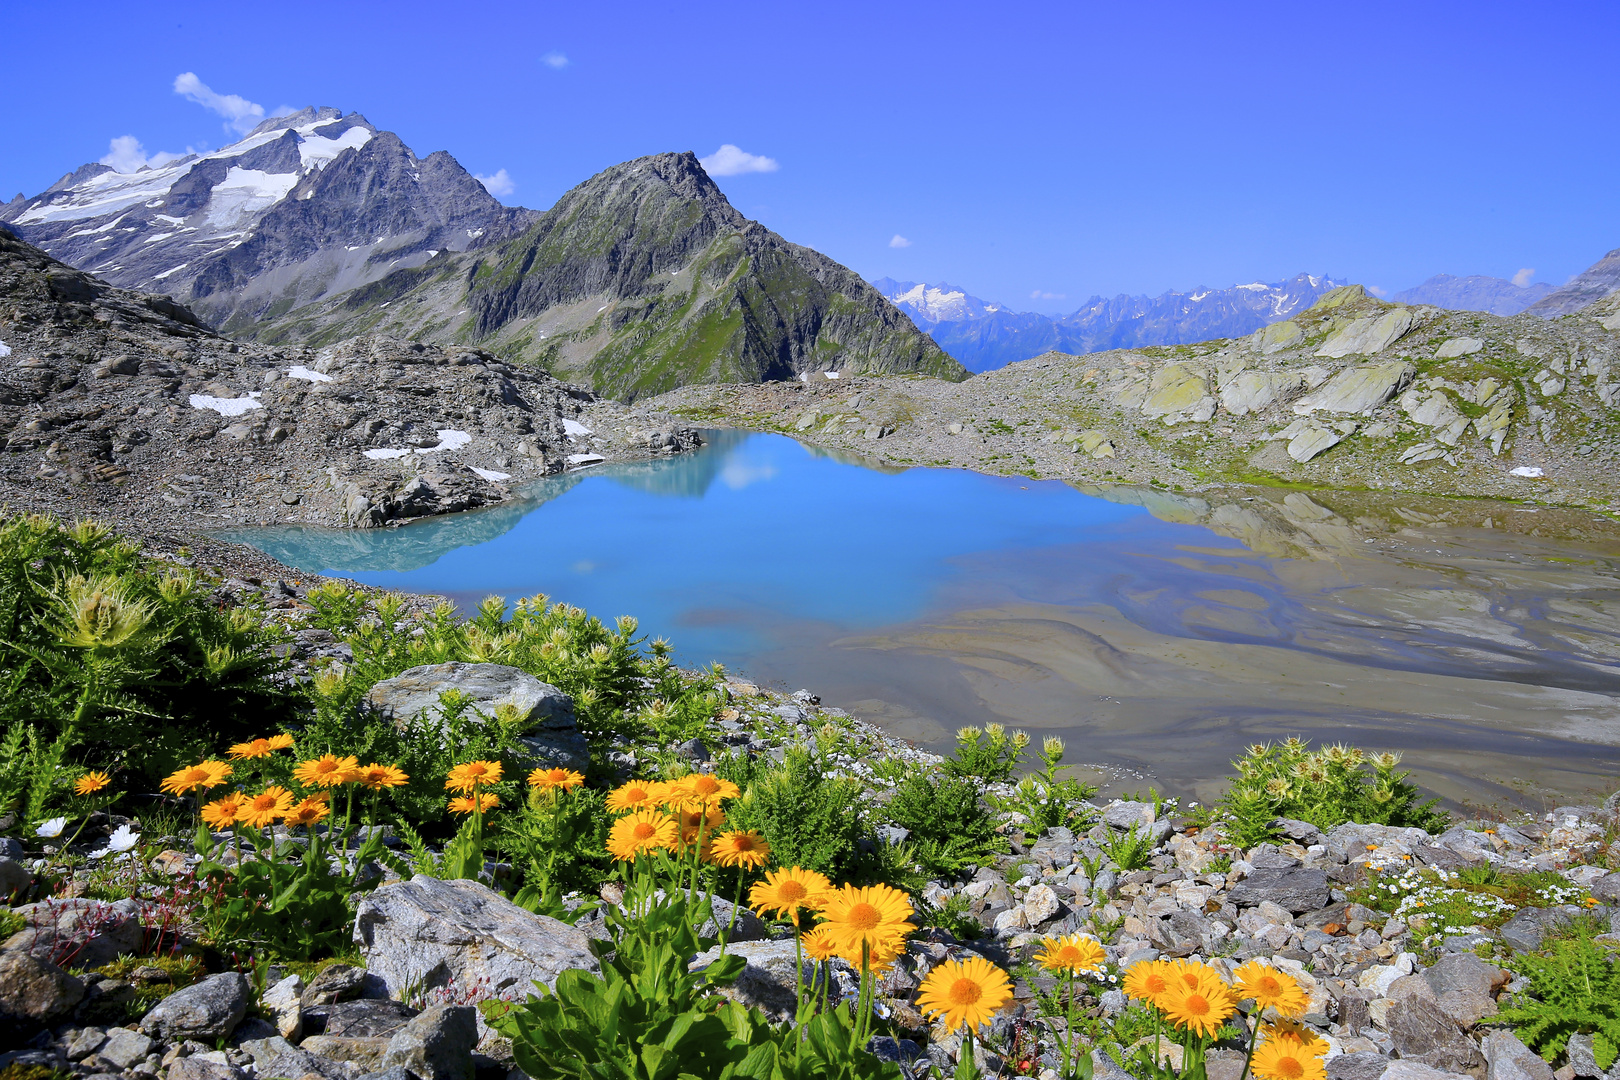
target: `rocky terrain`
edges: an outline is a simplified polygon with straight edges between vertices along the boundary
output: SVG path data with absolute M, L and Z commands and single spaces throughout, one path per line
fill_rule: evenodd
M 1340 283 L 1328 278 L 1304 274 L 1275 284 L 1251 283 L 1220 290 L 1199 288 L 1187 293 L 1171 291 L 1157 297 L 1120 295 L 1110 298 L 1095 296 L 1067 316 L 1055 317 L 1029 312 L 1015 312 L 966 294 L 960 287 L 880 279 L 872 283 L 970 371 L 981 372 L 1052 351 L 1080 354 L 1118 348 L 1171 345 L 1242 335 L 1298 313 Z
M 792 378 L 805 371 L 856 374 L 920 373 L 950 379 L 965 377 L 965 371 L 859 276 L 815 251 L 791 243 L 734 210 L 691 153 L 643 157 L 606 170 L 568 192 L 521 236 L 472 253 L 441 252 L 429 262 L 248 330 L 261 342 L 322 347 L 363 331 L 486 349 L 513 363 L 533 365 L 606 394 L 631 400 L 691 383 L 757 382 Z
M 370 282 L 398 268 L 420 265 L 441 251 L 462 251 L 518 232 L 536 216 L 533 211 L 504 207 L 444 150 L 419 159 L 395 134 L 377 129 L 359 115 L 322 106 L 265 121 L 240 140 L 219 150 L 121 174 L 102 164 L 84 165 L 33 199 L 18 198 L 0 208 L 0 222 L 51 255 L 120 287 L 164 293 L 189 306 L 207 324 L 229 334 L 331 294 Z
M 1104 1019 L 1126 1011 L 1121 973 L 1138 961 L 1189 956 L 1226 971 L 1256 956 L 1293 975 L 1310 997 L 1303 1023 L 1328 1044 L 1327 1075 L 1334 1080 L 1572 1080 L 1601 1077 L 1589 1036 L 1574 1037 L 1552 1068 L 1495 1017 L 1531 985 L 1506 967 L 1516 954 L 1541 949 L 1578 915 L 1608 924 L 1607 943 L 1620 931 L 1620 874 L 1606 870 L 1619 820 L 1613 807 L 1570 806 L 1515 820 L 1463 821 L 1442 832 L 1349 823 L 1324 831 L 1302 821 L 1278 820 L 1281 840 L 1242 849 L 1178 802 L 1116 800 L 1092 806 L 1076 828 L 1027 829 L 1016 814 L 1003 828 L 1004 854 L 953 879 L 931 881 L 920 897 L 933 910 L 959 913 L 951 929 L 936 922 L 916 935 L 881 984 L 880 1010 L 891 1030 L 871 1047 L 923 1076 L 931 1066 L 953 1069 L 958 1037 L 926 1022 L 914 1003 L 920 980 L 944 961 L 981 955 L 1014 972 L 1014 996 L 983 1045 L 986 1067 L 1051 1077 L 1063 1021 L 1050 1007 L 1055 981 L 1029 964 L 1042 936 L 1080 930 L 1101 937 L 1108 965 L 1084 990 L 1083 1012 Z M 136 966 L 121 977 L 94 970 L 154 932 L 185 936 L 164 889 L 114 903 L 65 896 L 17 907 L 22 926 L 0 950 L 0 1016 L 15 1040 L 0 1064 L 40 1065 L 72 1075 L 179 1080 L 245 1080 L 246 1076 L 393 1077 L 451 1080 L 508 1075 L 511 1047 L 482 1024 L 471 1003 L 486 997 L 518 997 L 570 967 L 596 968 L 591 941 L 605 937 L 600 913 L 572 925 L 523 910 L 480 882 L 399 877 L 379 866 L 385 882 L 361 901 L 353 933 L 358 963 L 335 963 L 307 976 L 272 965 L 254 979 L 230 969 L 164 994 L 165 969 Z M 894 774 L 872 768 L 883 757 L 932 771 L 940 760 L 903 746 L 801 691 L 789 696 L 732 680 L 710 746 L 695 740 L 676 752 L 702 770 L 721 749 L 779 757 L 789 745 L 814 746 L 825 767 L 860 780 L 867 803 L 881 805 Z M 793 941 L 744 913 L 729 950 L 748 963 L 729 993 L 778 1017 L 792 1014 L 795 990 Z M 25 889 L 43 849 L 0 838 L 0 886 Z M 195 857 L 181 837 L 169 837 L 152 870 L 182 878 Z M 1238 1077 L 1242 1048 L 1220 1043 L 1209 1055 L 1211 1077 Z M 1508 902 L 1501 887 L 1468 889 L 1463 873 L 1502 882 L 1522 874 L 1537 884 Z M 1098 1076 L 1119 1080 L 1127 1076 L 1100 1048 L 1093 1056 Z M 136 1021 L 119 1022 L 138 993 L 160 1000 Z M 1114 857 L 1128 838 L 1143 837 L 1146 847 L 1124 867 Z M 853 985 L 851 970 L 836 960 L 833 974 L 841 993 Z M 84 843 L 101 844 L 116 822 L 107 818 Z M 715 924 L 731 920 L 731 905 L 716 898 Z M 890 831 L 879 842 L 904 843 L 904 830 Z M 612 883 L 599 899 L 619 902 Z
M 1349 285 L 1328 294 L 1305 312 L 1247 336 L 1186 346 L 1112 351 L 1080 357 L 1051 353 L 957 383 L 925 379 L 830 381 L 817 377 L 760 387 L 690 387 L 658 399 L 661 406 L 694 419 L 781 431 L 891 464 L 949 466 L 1099 484 L 1126 483 L 1175 493 L 1253 484 L 1519 499 L 1613 511 L 1620 507 L 1612 476 L 1620 444 L 1615 408 L 1620 399 L 1620 296 L 1612 296 L 1571 316 L 1547 321 L 1528 312 L 1512 317 L 1383 303 Z
M 55 260 L 0 229 L 0 426 L 6 445 L 0 460 L 0 499 L 12 509 L 109 518 L 140 536 L 182 535 L 210 527 L 281 523 L 368 527 L 503 502 L 523 480 L 607 461 L 663 456 L 698 445 L 697 433 L 652 412 L 633 410 L 474 348 L 427 345 L 373 335 L 316 350 L 240 344 L 214 334 L 191 311 L 163 297 L 115 288 Z

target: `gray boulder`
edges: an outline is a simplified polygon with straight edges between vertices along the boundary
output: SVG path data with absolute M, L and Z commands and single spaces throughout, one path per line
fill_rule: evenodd
M 25 890 L 31 885 L 33 876 L 26 866 L 10 857 L 0 856 L 0 901 L 4 901 Z
M 301 1007 L 307 1008 L 317 1005 L 327 1005 L 360 997 L 364 991 L 367 973 L 365 969 L 354 965 L 334 964 L 324 969 L 302 991 L 299 998 Z
M 1620 904 L 1620 872 L 1614 872 L 1592 882 L 1589 888 L 1593 897 L 1610 904 Z
M 0 1034 L 24 1035 L 64 1019 L 84 997 L 85 989 L 82 983 L 56 965 L 25 950 L 8 949 L 0 953 Z
M 530 732 L 522 738 L 537 765 L 583 770 L 590 765 L 589 749 L 576 724 L 572 699 L 565 693 L 518 668 L 505 665 L 453 662 L 410 668 L 394 678 L 377 682 L 367 694 L 366 706 L 402 725 L 424 713 L 433 717 L 441 707 L 441 694 L 453 689 L 470 698 L 475 712 L 491 717 L 504 704 L 515 708 L 521 727 Z
M 83 968 L 98 968 L 122 955 L 137 952 L 143 942 L 143 931 L 136 917 L 136 905 L 131 899 L 113 903 L 83 898 L 48 900 L 25 905 L 15 910 L 27 921 L 27 926 L 6 940 L 2 948 L 9 950 L 23 949 L 40 957 Z
M 128 1028 L 116 1027 L 108 1030 L 106 1039 L 97 1052 L 99 1057 L 114 1064 L 119 1070 L 127 1070 L 137 1063 L 145 1060 L 156 1044 L 150 1037 Z
M 1465 1035 L 1456 1021 L 1436 1004 L 1420 996 L 1411 996 L 1391 1004 L 1388 1015 L 1388 1033 L 1402 1061 L 1415 1062 L 1453 1073 L 1469 1073 L 1484 1066 L 1484 1059 L 1475 1043 Z
M 1127 830 L 1133 825 L 1143 828 L 1153 823 L 1155 816 L 1153 804 L 1141 802 L 1117 801 L 1103 808 L 1101 818 L 1104 823 L 1116 829 Z
M 1326 1061 L 1326 1071 L 1328 1080 L 1379 1080 L 1384 1075 L 1390 1064 L 1389 1058 L 1382 1054 L 1364 1052 L 1343 1054 Z
M 381 1038 L 390 1037 L 418 1014 L 418 1010 L 402 1002 L 385 999 L 362 999 L 312 1007 L 304 1011 L 303 1019 L 311 1032 L 330 1036 L 350 1038 Z
M 1483 1018 L 1494 1015 L 1497 1011 L 1494 995 L 1495 989 L 1508 981 L 1507 973 L 1483 961 L 1473 953 L 1459 952 L 1441 958 L 1421 974 L 1435 994 L 1436 1003 L 1459 1023 L 1471 1027 Z
M 410 1021 L 391 1038 L 380 1060 L 384 1069 L 397 1067 L 407 1069 L 424 1080 L 473 1080 L 475 1070 L 472 1052 L 478 1040 L 477 1014 L 473 1007 L 441 1004 L 432 1007 Z
M 1606 1072 L 1597 1065 L 1592 1035 L 1583 1033 L 1570 1036 L 1566 1049 L 1569 1066 L 1577 1078 L 1612 1078 L 1620 1073 L 1620 1065 L 1614 1066 Z
M 211 1043 L 229 1035 L 245 1017 L 251 1000 L 251 985 L 246 976 L 238 972 L 227 972 L 211 976 L 167 996 L 142 1019 L 141 1030 L 170 1042 L 179 1042 L 189 1039 Z
M 353 938 L 365 957 L 368 971 L 382 980 L 391 996 L 400 997 L 409 987 L 425 990 L 454 984 L 461 987 L 481 986 L 493 997 L 511 990 L 521 997 L 537 981 L 553 987 L 558 972 L 571 968 L 599 971 L 587 934 L 561 921 L 528 912 L 482 884 L 471 880 L 446 881 L 420 875 L 411 880 L 381 887 L 359 901 Z
M 1470 1074 L 1463 1074 L 1439 1069 L 1416 1061 L 1402 1060 L 1391 1062 L 1380 1080 L 1469 1080 Z
M 1573 905 L 1561 905 L 1547 908 L 1523 908 L 1499 928 L 1498 933 L 1502 941 L 1517 951 L 1532 952 L 1538 950 L 1549 932 L 1560 927 L 1567 926 L 1574 918 L 1582 913 L 1582 909 Z
M 247 1073 L 231 1065 L 195 1056 L 177 1058 L 168 1068 L 167 1080 L 247 1080 Z
M 302 1078 L 314 1075 L 329 1080 L 350 1080 L 351 1070 L 343 1064 L 302 1050 L 278 1035 L 267 1038 L 243 1042 L 239 1048 L 253 1059 L 256 1076 Z
M 745 957 L 746 966 L 735 981 L 720 992 L 745 1005 L 758 1008 L 779 1021 L 793 1017 L 797 1004 L 796 998 L 797 980 L 794 969 L 797 958 L 795 943 L 791 940 L 748 942 L 730 945 L 726 949 L 727 954 Z M 703 970 L 720 958 L 720 949 L 714 948 L 697 955 L 689 967 L 695 971 Z M 801 973 L 807 985 L 815 975 L 818 965 L 805 960 Z M 849 969 L 843 961 L 833 961 L 834 967 L 840 970 Z
M 1547 1062 L 1531 1050 L 1510 1031 L 1503 1029 L 1493 1029 L 1484 1041 L 1483 1049 L 1487 1064 L 1486 1080 L 1553 1080 L 1553 1070 Z
M 1268 901 L 1295 914 L 1323 908 L 1329 900 L 1329 888 L 1326 873 L 1320 870 L 1297 869 L 1257 869 L 1232 888 L 1229 894 L 1230 902 L 1239 907 L 1256 907 Z

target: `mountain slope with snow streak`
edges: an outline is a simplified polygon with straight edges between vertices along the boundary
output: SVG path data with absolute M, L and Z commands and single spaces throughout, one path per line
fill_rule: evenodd
M 314 107 L 268 120 L 231 146 L 123 174 L 101 163 L 85 165 L 39 195 L 0 206 L 0 222 L 61 261 L 123 287 L 165 293 L 181 301 L 214 327 L 228 333 L 430 259 L 442 250 L 462 251 L 518 232 L 535 216 L 529 211 L 505 207 L 443 150 L 419 159 L 395 134 L 377 129 L 358 114 Z

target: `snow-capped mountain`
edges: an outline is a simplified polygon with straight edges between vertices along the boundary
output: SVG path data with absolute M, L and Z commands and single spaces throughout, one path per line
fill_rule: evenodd
M 973 297 L 958 287 L 880 279 L 871 283 L 905 311 L 949 353 L 972 371 L 984 371 L 1055 350 L 1076 354 L 1119 348 L 1177 344 L 1244 335 L 1306 309 L 1324 293 L 1344 283 L 1326 277 L 1302 274 L 1283 282 L 1243 284 L 1220 290 L 1201 288 L 1187 293 L 1169 292 L 1157 297 L 1121 295 L 1111 298 L 1093 297 L 1073 313 L 1059 318 L 1017 311 Z
M 960 287 L 943 283 L 936 285 L 906 281 L 897 281 L 886 277 L 869 282 L 921 325 L 981 318 L 1002 310 L 1001 305 L 981 300 L 968 294 Z
M 103 164 L 87 164 L 32 199 L 19 198 L 0 207 L 0 221 L 53 256 L 119 286 L 169 294 L 226 332 L 427 261 L 442 250 L 458 251 L 513 234 L 534 218 L 533 212 L 504 207 L 445 151 L 419 159 L 395 134 L 377 129 L 359 115 L 321 106 L 266 121 L 230 147 L 123 174 Z

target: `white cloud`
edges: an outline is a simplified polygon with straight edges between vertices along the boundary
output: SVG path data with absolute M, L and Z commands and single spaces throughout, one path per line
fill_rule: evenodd
M 503 167 L 492 175 L 474 174 L 476 179 L 482 183 L 490 195 L 498 197 L 509 195 L 515 191 L 515 183 Z
M 132 173 L 149 166 L 155 168 L 195 152 L 190 146 L 183 154 L 163 151 L 147 156 L 140 141 L 133 134 L 111 138 L 108 153 L 99 161 L 121 173 Z
M 565 54 L 559 51 L 552 51 L 540 56 L 540 62 L 553 69 L 560 70 L 570 65 L 570 60 Z
M 706 172 L 713 177 L 738 175 L 748 173 L 762 173 L 778 171 L 779 165 L 776 160 L 768 157 L 747 153 L 734 144 L 723 144 L 715 153 L 699 159 Z
M 907 248 L 912 246 L 912 241 L 897 233 L 891 239 L 887 245 L 891 248 Z
M 1378 298 L 1387 295 L 1387 290 L 1378 286 L 1369 285 L 1365 286 L 1367 292 L 1369 292 Z
M 1521 268 L 1511 279 L 1512 283 L 1519 287 L 1524 288 L 1529 286 L 1536 271 L 1532 268 Z
M 227 129 L 243 134 L 253 129 L 269 115 L 283 115 L 282 110 L 267 114 L 265 107 L 234 94 L 220 95 L 202 82 L 195 73 L 185 72 L 176 77 L 173 87 L 175 92 L 225 118 Z
M 1031 293 L 1031 299 L 1040 300 L 1055 300 L 1066 299 L 1066 294 L 1048 292 L 1037 289 Z

